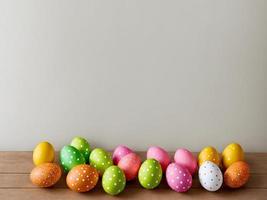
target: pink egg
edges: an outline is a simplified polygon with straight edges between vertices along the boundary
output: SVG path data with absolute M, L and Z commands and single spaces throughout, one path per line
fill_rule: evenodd
M 163 172 L 165 172 L 167 167 L 168 166 L 170 162 L 170 158 L 167 152 L 163 149 L 159 147 L 153 146 L 154 147 L 150 147 L 147 152 L 147 159 L 153 158 L 154 159 L 158 161 L 161 165 Z
M 177 149 L 176 153 L 175 151 L 174 159 L 175 163 L 176 163 L 185 168 L 187 168 L 192 175 L 196 172 L 198 168 L 197 161 L 197 160 L 191 152 L 186 149 L 180 148 L 181 149 Z
M 118 164 L 118 167 L 123 170 L 124 173 L 126 177 L 127 182 L 128 181 L 132 180 L 136 178 L 140 167 L 141 165 L 141 160 L 139 156 L 137 154 L 133 153 L 129 153 L 122 158 L 121 159 Z
M 116 148 L 113 153 L 113 161 L 116 166 L 121 159 L 123 157 L 128 154 L 133 152 L 132 150 L 125 146 L 121 145 L 117 147 Z
M 166 173 L 166 177 L 168 185 L 175 191 L 178 192 L 185 192 L 189 190 L 191 188 L 192 184 L 192 177 L 189 171 L 185 168 L 176 163 L 171 163 L 167 168 Z

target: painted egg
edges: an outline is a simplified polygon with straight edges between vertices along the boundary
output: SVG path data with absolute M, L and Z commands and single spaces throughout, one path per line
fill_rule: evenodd
M 153 146 L 154 147 L 150 147 L 147 152 L 147 159 L 152 159 L 150 158 L 157 160 L 160 164 L 163 172 L 165 172 L 167 167 L 168 166 L 170 162 L 170 158 L 167 152 L 163 149 L 159 147 Z
M 136 178 L 140 167 L 141 165 L 141 160 L 139 156 L 137 154 L 133 153 L 129 153 L 120 160 L 118 164 L 118 167 L 123 170 L 124 173 L 126 177 L 127 182 L 128 181 L 132 180 Z
M 222 154 L 222 159 L 224 168 L 226 169 L 232 164 L 235 162 L 239 161 L 243 161 L 244 159 L 244 153 L 242 148 L 239 144 L 235 143 L 231 143 L 233 144 L 229 144 L 224 150 Z
M 176 153 L 175 151 L 174 159 L 176 163 L 185 168 L 187 168 L 192 175 L 196 172 L 198 167 L 197 160 L 194 156 L 189 150 L 181 148 L 182 149 L 177 149 Z
M 149 189 L 153 189 L 157 187 L 160 183 L 162 178 L 162 171 L 160 163 L 157 160 L 153 159 L 147 159 L 147 160 L 143 162 L 139 170 L 138 174 L 138 178 L 140 183 L 144 188 Z
M 89 156 L 91 151 L 90 146 L 90 145 L 87 141 L 87 140 L 81 137 L 76 137 L 71 141 L 70 145 L 74 147 L 80 151 L 84 157 L 87 164 L 89 161 Z
M 97 169 L 98 172 L 101 176 L 107 168 L 113 165 L 112 159 L 110 154 L 104 150 L 100 148 L 96 148 L 91 152 L 89 160 L 90 160 L 90 165 Z
M 249 165 L 245 162 L 241 161 L 239 161 L 234 163 L 229 167 L 228 167 L 224 174 L 224 182 L 228 187 L 233 188 L 239 188 L 243 186 L 247 183 L 249 179 L 250 173 Z
M 117 165 L 121 158 L 125 156 L 130 153 L 133 153 L 133 151 L 129 148 L 125 146 L 121 145 L 117 147 L 116 148 L 113 153 L 113 161 L 115 165 Z
M 40 187 L 50 187 L 56 184 L 59 180 L 61 176 L 61 169 L 59 165 L 54 163 L 45 163 L 39 165 L 32 170 L 30 176 L 31 182 L 35 185 L 39 186 Z
M 223 178 L 222 173 L 219 167 L 214 163 L 210 161 L 206 161 L 200 166 L 199 171 L 199 179 L 202 186 L 203 187 L 207 190 L 210 191 L 216 191 L 221 187 L 223 182 Z
M 33 161 L 35 165 L 37 165 L 45 163 L 52 163 L 54 160 L 55 156 L 55 152 L 54 148 L 50 143 L 46 142 L 40 142 L 35 148 L 33 152 Z
M 117 195 L 123 191 L 125 187 L 126 183 L 126 179 L 124 174 L 122 170 L 119 167 L 115 166 L 109 166 L 111 167 L 107 168 L 103 175 L 102 180 L 102 185 L 105 192 L 111 195 Z
M 99 177 L 97 170 L 91 166 L 89 165 L 84 164 L 76 166 L 70 170 L 66 178 L 66 180 L 68 187 L 72 190 L 76 192 L 85 192 L 89 191 L 95 187 L 98 181 Z
M 190 173 L 187 169 L 176 163 L 172 163 L 167 167 L 166 174 L 166 179 L 168 184 L 174 191 L 179 192 L 185 192 L 189 190 L 191 188 L 192 184 L 192 177 Z
M 202 150 L 199 154 L 198 158 L 198 162 L 199 166 L 201 166 L 203 162 L 208 161 L 210 161 L 214 163 L 219 166 L 220 166 L 220 156 L 216 149 L 213 147 L 209 146 L 202 149 Z
M 60 152 L 60 162 L 65 172 L 67 172 L 71 170 L 74 167 L 81 164 L 85 164 L 85 160 L 83 156 L 80 152 L 80 151 L 75 148 L 75 147 L 68 145 L 62 148 Z

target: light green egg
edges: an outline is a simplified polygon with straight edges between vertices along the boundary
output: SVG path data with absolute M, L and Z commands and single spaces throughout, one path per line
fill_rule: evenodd
M 91 153 L 89 159 L 90 165 L 97 169 L 97 170 L 101 176 L 107 168 L 113 165 L 113 162 L 110 154 L 104 150 L 100 148 L 95 148 Z
M 115 166 L 109 166 L 111 167 L 107 168 L 103 175 L 102 180 L 102 185 L 105 192 L 111 195 L 117 195 L 123 191 L 125 187 L 126 183 L 126 179 L 124 174 L 122 170 L 119 167 Z
M 139 170 L 138 174 L 138 178 L 140 183 L 144 188 L 149 189 L 153 189 L 157 187 L 160 183 L 162 178 L 162 171 L 160 163 L 157 160 L 153 159 L 147 159 L 147 160 L 143 162 Z
M 85 160 L 83 155 L 81 154 L 79 150 L 78 151 L 75 147 L 68 145 L 67 145 L 63 147 L 60 152 L 60 162 L 65 172 L 67 172 L 71 170 L 74 167 L 81 164 L 85 164 Z
M 89 161 L 89 157 L 91 150 L 90 145 L 87 140 L 81 137 L 76 137 L 74 138 L 73 138 L 70 144 L 72 146 L 79 150 L 83 155 L 86 161 L 87 164 Z

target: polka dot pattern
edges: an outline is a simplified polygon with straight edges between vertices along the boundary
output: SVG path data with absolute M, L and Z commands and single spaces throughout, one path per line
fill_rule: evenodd
M 162 171 L 160 163 L 157 160 L 153 159 L 146 159 L 148 160 L 144 161 L 139 170 L 138 174 L 138 178 L 140 183 L 144 188 L 149 189 L 153 189 L 157 187 L 160 183 L 162 178 Z
M 115 166 L 109 166 L 111 167 L 107 168 L 103 175 L 102 180 L 102 185 L 105 192 L 111 195 L 117 195 L 123 191 L 125 187 L 126 183 L 126 179 L 124 174 L 122 170 L 119 167 Z
M 199 171 L 199 180 L 201 184 L 206 190 L 211 191 L 217 191 L 221 186 L 223 182 L 223 178 L 222 173 L 219 167 L 214 163 L 210 161 L 206 161 L 200 166 Z
M 45 164 L 41 164 L 36 167 L 31 171 L 30 178 L 33 184 L 38 186 L 41 187 L 50 187 L 56 184 L 60 178 L 62 173 L 61 172 L 60 166 L 54 163 L 43 163 Z
M 200 167 L 205 161 L 210 161 L 214 163 L 219 166 L 220 166 L 220 156 L 218 152 L 214 147 L 208 146 L 201 150 L 201 152 L 199 154 L 198 159 L 198 163 Z
M 113 161 L 115 165 L 117 165 L 121 159 L 125 156 L 130 153 L 133 153 L 133 151 L 129 148 L 125 146 L 121 145 L 117 147 L 116 148 L 113 153 Z
M 160 164 L 163 172 L 165 172 L 167 167 L 168 166 L 170 162 L 170 158 L 168 154 L 163 148 L 154 146 L 152 147 L 150 147 L 147 152 L 147 159 L 153 159 L 157 160 Z
M 189 171 L 185 168 L 176 163 L 172 163 L 167 167 L 166 174 L 166 179 L 168 184 L 174 191 L 179 192 L 185 192 L 189 190 L 191 188 L 192 184 L 192 177 Z
M 97 148 L 93 150 L 90 155 L 90 165 L 97 169 L 98 173 L 101 175 L 103 175 L 104 171 L 109 167 L 113 165 L 113 162 L 110 154 L 104 150 L 100 148 Z
M 137 177 L 138 171 L 141 165 L 141 160 L 139 156 L 137 154 L 133 153 L 129 153 L 120 160 L 118 164 L 118 167 L 123 170 L 124 174 L 125 172 L 126 180 L 129 181 L 135 179 Z
M 89 157 L 91 150 L 90 145 L 87 141 L 87 140 L 81 137 L 74 137 L 76 138 L 72 138 L 74 139 L 72 140 L 70 145 L 74 147 L 80 151 L 84 157 L 87 164 L 88 162 L 89 164 Z
M 60 152 L 60 162 L 65 172 L 67 172 L 71 170 L 74 167 L 81 164 L 85 164 L 85 160 L 83 156 L 80 152 L 80 151 L 75 148 L 75 147 L 68 145 L 66 146 L 64 146 Z
M 235 143 L 231 143 L 233 144 L 229 144 L 224 150 L 222 154 L 222 159 L 224 168 L 227 169 L 229 166 L 238 161 L 243 161 L 244 159 L 244 153 L 242 148 L 239 144 Z
M 227 186 L 231 188 L 239 188 L 243 186 L 247 183 L 249 179 L 250 173 L 249 165 L 246 162 L 240 161 L 234 163 L 228 168 L 227 169 L 224 174 L 224 181 Z
M 69 172 L 66 178 L 66 180 L 68 187 L 72 190 L 76 192 L 85 192 L 89 191 L 95 187 L 98 181 L 99 177 L 99 176 L 96 169 L 89 165 L 83 164 L 75 167 Z

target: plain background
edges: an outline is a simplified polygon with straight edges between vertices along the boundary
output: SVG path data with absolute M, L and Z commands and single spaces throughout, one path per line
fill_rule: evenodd
M 196 152 L 207 145 L 212 145 L 220 150 L 227 144 L 233 141 L 240 142 L 246 151 L 267 151 L 267 0 L 227 0 L 223 1 L 209 0 L 196 1 L 144 0 L 137 1 L 117 0 L 107 1 L 57 0 L 0 0 L 0 150 L 31 150 L 39 141 L 48 140 L 58 149 L 70 142 L 71 138 L 77 135 L 85 136 L 94 147 L 99 146 L 110 149 L 119 144 L 125 144 L 137 150 L 145 150 L 152 145 L 159 145 L 169 150 L 174 150 L 179 147 L 186 147 Z

